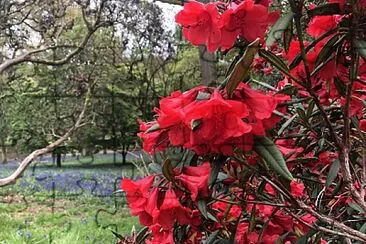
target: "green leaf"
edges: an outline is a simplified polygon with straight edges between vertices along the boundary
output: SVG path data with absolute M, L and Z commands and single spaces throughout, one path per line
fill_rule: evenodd
M 293 22 L 291 21 L 287 29 L 285 30 L 283 40 L 283 45 L 286 53 L 288 53 L 290 45 L 293 35 Z
M 207 219 L 208 219 L 207 207 L 207 203 L 205 199 L 199 199 L 197 204 L 198 206 L 198 208 L 201 214 Z
M 237 62 L 228 79 L 226 86 L 228 96 L 231 97 L 231 96 L 233 92 L 239 84 L 241 82 L 248 76 L 250 68 L 252 64 L 254 57 L 257 52 L 259 48 L 259 39 L 256 39 L 256 40 L 249 44 L 244 54 L 241 59 Z
M 358 204 L 351 202 L 352 203 L 348 203 L 349 207 L 350 207 L 360 213 L 364 213 L 364 211 Z
M 356 47 L 358 51 L 361 56 L 365 59 L 366 59 L 366 41 L 357 39 L 353 41 L 355 42 L 354 43 L 355 49 Z
M 110 230 L 113 234 L 115 236 L 120 240 L 123 240 L 124 238 L 125 237 L 120 234 L 110 229 Z
M 344 83 L 337 77 L 335 77 L 334 82 L 335 85 L 337 90 L 341 96 L 344 96 L 346 93 L 346 87 Z
M 208 184 L 212 187 L 215 183 L 219 174 L 220 170 L 222 166 L 225 162 L 226 159 L 221 159 L 223 160 L 218 160 L 211 164 L 211 172 Z
M 306 113 L 306 115 L 309 119 L 312 115 L 314 110 L 315 104 L 314 100 L 311 100 L 309 103 Z
M 338 3 L 328 3 L 314 8 L 307 11 L 309 17 L 320 16 L 329 15 L 340 14 L 340 7 Z
M 275 67 L 282 72 L 294 80 L 296 80 L 298 79 L 291 74 L 289 69 L 285 63 L 280 58 L 270 51 L 264 50 L 265 49 L 260 49 L 259 51 L 259 55 L 263 58 L 265 59 Z
M 141 243 L 145 240 L 147 231 L 149 230 L 148 227 L 145 227 L 141 229 L 138 233 L 136 237 L 136 243 Z
M 160 129 L 160 125 L 157 123 L 155 124 L 149 128 L 149 129 L 144 132 L 146 134 L 156 131 Z
M 319 53 L 316 59 L 315 66 L 316 67 L 323 62 L 328 59 L 331 54 L 332 53 L 336 50 L 336 46 L 333 45 L 338 41 L 339 36 L 338 38 L 337 34 L 336 36 L 334 36 L 328 41 L 326 45 L 325 44 Z
M 286 179 L 290 180 L 290 181 L 294 179 L 292 175 L 288 169 L 285 161 L 282 154 L 272 140 L 266 137 L 255 137 L 254 144 L 253 148 L 255 152 L 257 152 L 259 156 L 261 156 L 269 166 L 270 167 Z
M 308 117 L 306 116 L 305 112 L 302 108 L 298 107 L 297 109 L 296 107 L 296 111 L 302 121 L 306 122 L 308 121 Z
M 206 244 L 213 244 L 215 240 L 217 235 L 218 235 L 219 231 L 220 230 L 215 230 L 217 231 L 212 232 L 207 239 L 205 243 Z
M 277 92 L 276 93 L 276 94 L 280 94 L 293 95 L 297 94 L 297 92 L 298 88 L 296 86 L 287 84 L 287 85 L 284 86 L 284 88 Z
M 338 29 L 336 28 L 328 31 L 322 35 L 318 38 L 313 41 L 306 47 L 305 48 L 305 53 L 307 53 L 313 48 L 321 41 L 331 35 L 335 33 Z M 291 70 L 297 66 L 302 60 L 301 53 L 299 53 L 292 61 L 289 65 L 289 69 Z
M 285 129 L 289 126 L 298 115 L 296 114 L 295 114 L 283 124 L 278 132 L 278 135 L 281 135 Z
M 191 130 L 194 131 L 202 124 L 202 119 L 195 119 L 197 120 L 192 119 L 190 124 L 191 126 Z
M 208 220 L 209 219 L 217 223 L 219 222 L 218 219 L 213 215 L 215 214 L 212 214 L 209 210 L 207 213 Z
M 266 46 L 269 47 L 273 45 L 275 41 L 279 40 L 282 36 L 282 35 L 289 25 L 292 20 L 294 14 L 291 11 L 281 16 L 273 26 L 268 34 L 266 41 Z
M 332 55 L 340 45 L 342 45 L 343 42 L 346 36 L 347 35 L 343 35 L 340 37 L 337 35 L 335 35 L 328 41 L 326 45 L 323 46 L 316 59 L 314 71 L 310 74 L 313 76 L 315 74 L 328 63 L 333 59 Z
M 151 163 L 150 162 L 149 167 L 153 172 L 157 174 L 161 174 L 162 172 L 162 168 L 160 164 L 155 163 Z
M 330 168 L 329 172 L 327 176 L 326 183 L 326 187 L 329 187 L 337 176 L 340 168 L 340 162 L 337 158 L 336 160 L 334 160 Z
M 364 223 L 359 230 L 360 232 L 365 233 L 366 233 L 366 223 Z
M 253 204 L 250 217 L 249 219 L 248 234 L 249 235 L 254 229 L 256 225 L 256 204 Z
M 171 160 L 170 159 L 166 159 L 163 165 L 162 170 L 163 174 L 166 179 L 170 181 L 174 181 L 174 175 L 173 168 L 171 162 Z
M 196 98 L 197 101 L 208 100 L 210 99 L 211 95 L 211 94 L 204 92 L 199 91 Z

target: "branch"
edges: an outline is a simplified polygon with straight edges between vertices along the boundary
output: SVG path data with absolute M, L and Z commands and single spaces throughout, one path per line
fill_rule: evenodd
M 160 1 L 158 2 L 166 3 L 174 5 L 179 5 L 183 6 L 185 2 L 188 2 L 185 0 L 155 0 L 154 2 Z
M 85 116 L 86 111 L 88 106 L 90 102 L 90 88 L 86 96 L 83 108 L 77 119 L 76 123 L 61 137 L 54 142 L 50 144 L 46 147 L 34 151 L 25 158 L 18 167 L 13 174 L 8 177 L 0 179 L 0 187 L 8 185 L 16 182 L 17 179 L 21 177 L 26 169 L 36 158 L 40 156 L 51 152 L 69 138 L 74 131 L 75 131 L 83 125 L 82 122 Z

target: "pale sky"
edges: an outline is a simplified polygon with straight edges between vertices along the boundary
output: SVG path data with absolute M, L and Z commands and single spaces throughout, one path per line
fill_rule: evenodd
M 162 3 L 158 1 L 156 1 L 157 5 L 163 10 L 165 22 L 164 21 L 164 25 L 167 29 L 168 28 L 173 31 L 175 30 L 175 17 L 176 13 L 184 7 L 181 6 L 164 3 Z

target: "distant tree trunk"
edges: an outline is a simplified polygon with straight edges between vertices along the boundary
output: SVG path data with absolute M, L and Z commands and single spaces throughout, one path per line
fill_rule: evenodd
M 216 56 L 215 53 L 209 53 L 207 50 L 206 46 L 202 45 L 198 47 L 199 53 L 201 71 L 201 75 L 202 83 L 204 85 L 209 85 L 216 82 L 217 80 Z
M 198 49 L 199 49 L 200 66 L 201 72 L 201 83 L 204 85 L 213 85 L 211 84 L 217 82 L 217 68 L 216 66 L 217 62 L 215 53 L 212 53 L 208 52 L 207 48 L 205 45 L 201 45 Z M 213 2 L 213 0 L 198 0 L 199 2 L 206 3 Z
M 122 147 L 122 153 L 121 151 L 122 157 L 122 164 L 125 165 L 126 163 L 126 159 L 128 152 L 128 146 L 124 145 Z
M 57 153 L 56 156 L 56 163 L 57 167 L 61 167 L 61 162 L 62 154 L 61 153 Z
M 3 164 L 6 164 L 8 162 L 7 157 L 7 148 L 4 142 L 2 142 L 1 151 L 1 159 Z
M 217 69 L 216 64 L 217 62 L 215 53 L 209 53 L 205 45 L 201 45 L 198 49 L 199 49 L 199 53 L 201 72 L 201 76 L 202 82 L 200 82 L 204 85 L 208 85 L 212 83 L 217 81 Z M 171 4 L 176 5 L 184 5 L 185 0 L 159 0 L 162 2 Z M 197 0 L 202 3 L 207 3 L 212 2 L 215 0 Z

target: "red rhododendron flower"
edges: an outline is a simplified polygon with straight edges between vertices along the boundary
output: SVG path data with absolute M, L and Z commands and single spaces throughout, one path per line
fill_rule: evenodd
M 157 125 L 157 123 L 156 122 L 152 123 L 145 123 L 139 120 L 140 126 L 140 130 L 141 132 L 137 134 L 143 141 L 143 150 L 147 152 L 152 152 L 155 150 L 160 151 L 164 149 L 168 146 L 168 142 L 167 138 L 168 136 L 167 131 L 161 130 L 154 131 L 146 133 L 146 131 L 152 127 Z
M 361 131 L 366 132 L 366 119 L 362 120 L 360 120 L 359 125 L 359 127 Z
M 162 227 L 162 226 L 158 224 L 155 224 L 149 227 L 153 235 L 153 238 L 151 239 L 146 240 L 146 244 L 170 244 L 175 243 L 173 233 L 171 229 L 167 230 L 163 228 Z
M 210 163 L 206 162 L 201 165 L 196 167 L 191 166 L 185 167 L 183 169 L 183 173 L 175 177 L 178 180 L 187 188 L 188 188 L 191 194 L 192 201 L 196 201 L 198 196 L 204 197 L 208 197 L 209 195 L 208 184 L 209 176 L 210 178 L 211 168 Z
M 303 183 L 301 182 L 297 182 L 293 180 L 293 182 L 292 180 L 290 184 L 291 194 L 295 197 L 302 197 L 304 195 L 304 191 L 305 187 Z
M 191 104 L 189 108 L 187 108 L 185 115 L 185 122 L 187 126 L 191 125 L 192 121 L 199 121 L 198 128 L 191 132 L 191 144 L 193 148 L 202 144 L 218 144 L 222 143 L 228 138 L 241 136 L 246 133 L 250 132 L 251 126 L 241 120 L 249 114 L 247 107 L 241 102 L 230 100 L 224 100 L 218 91 L 216 89 L 209 100 L 197 101 Z
M 254 4 L 254 0 L 245 0 L 238 5 L 234 4 L 231 4 L 229 9 L 224 12 L 220 20 L 221 38 L 222 36 L 221 45 L 222 49 L 227 49 L 231 48 L 234 44 L 236 39 L 239 35 L 251 42 L 258 38 L 263 40 L 265 35 L 266 30 L 269 24 L 273 23 L 276 19 L 273 15 L 268 12 L 268 8 L 261 4 Z
M 177 14 L 175 18 L 175 21 L 183 26 L 183 33 L 184 37 L 194 45 L 206 44 L 208 51 L 213 52 L 217 49 L 220 43 L 221 35 L 218 26 L 220 15 L 217 9 L 216 3 L 203 4 L 195 1 L 191 1 L 184 5 L 184 9 Z
M 307 223 L 311 225 L 317 221 L 316 217 L 315 217 L 310 214 L 306 214 L 300 218 L 302 219 L 302 220 Z M 309 227 L 306 225 L 300 222 L 299 222 L 296 227 L 303 233 L 307 233 L 309 231 Z
M 316 16 L 312 18 L 308 26 L 307 33 L 315 38 L 320 36 L 328 31 L 335 29 L 342 17 L 341 15 L 329 15 L 327 16 Z
M 181 224 L 189 224 L 190 220 L 189 219 L 189 214 L 188 210 L 181 205 L 173 189 L 169 188 L 171 189 L 168 189 L 165 195 L 164 200 L 160 208 L 158 213 L 155 217 L 156 222 L 158 223 L 164 228 L 169 230 L 169 229 L 173 228 L 175 220 L 176 221 L 177 221 Z
M 123 179 L 121 182 L 121 189 L 125 191 L 126 193 L 126 198 L 132 211 L 133 215 L 135 215 L 144 210 L 146 204 L 149 197 L 149 190 L 154 180 L 154 176 L 149 176 L 137 181 L 133 181 L 129 179 Z

